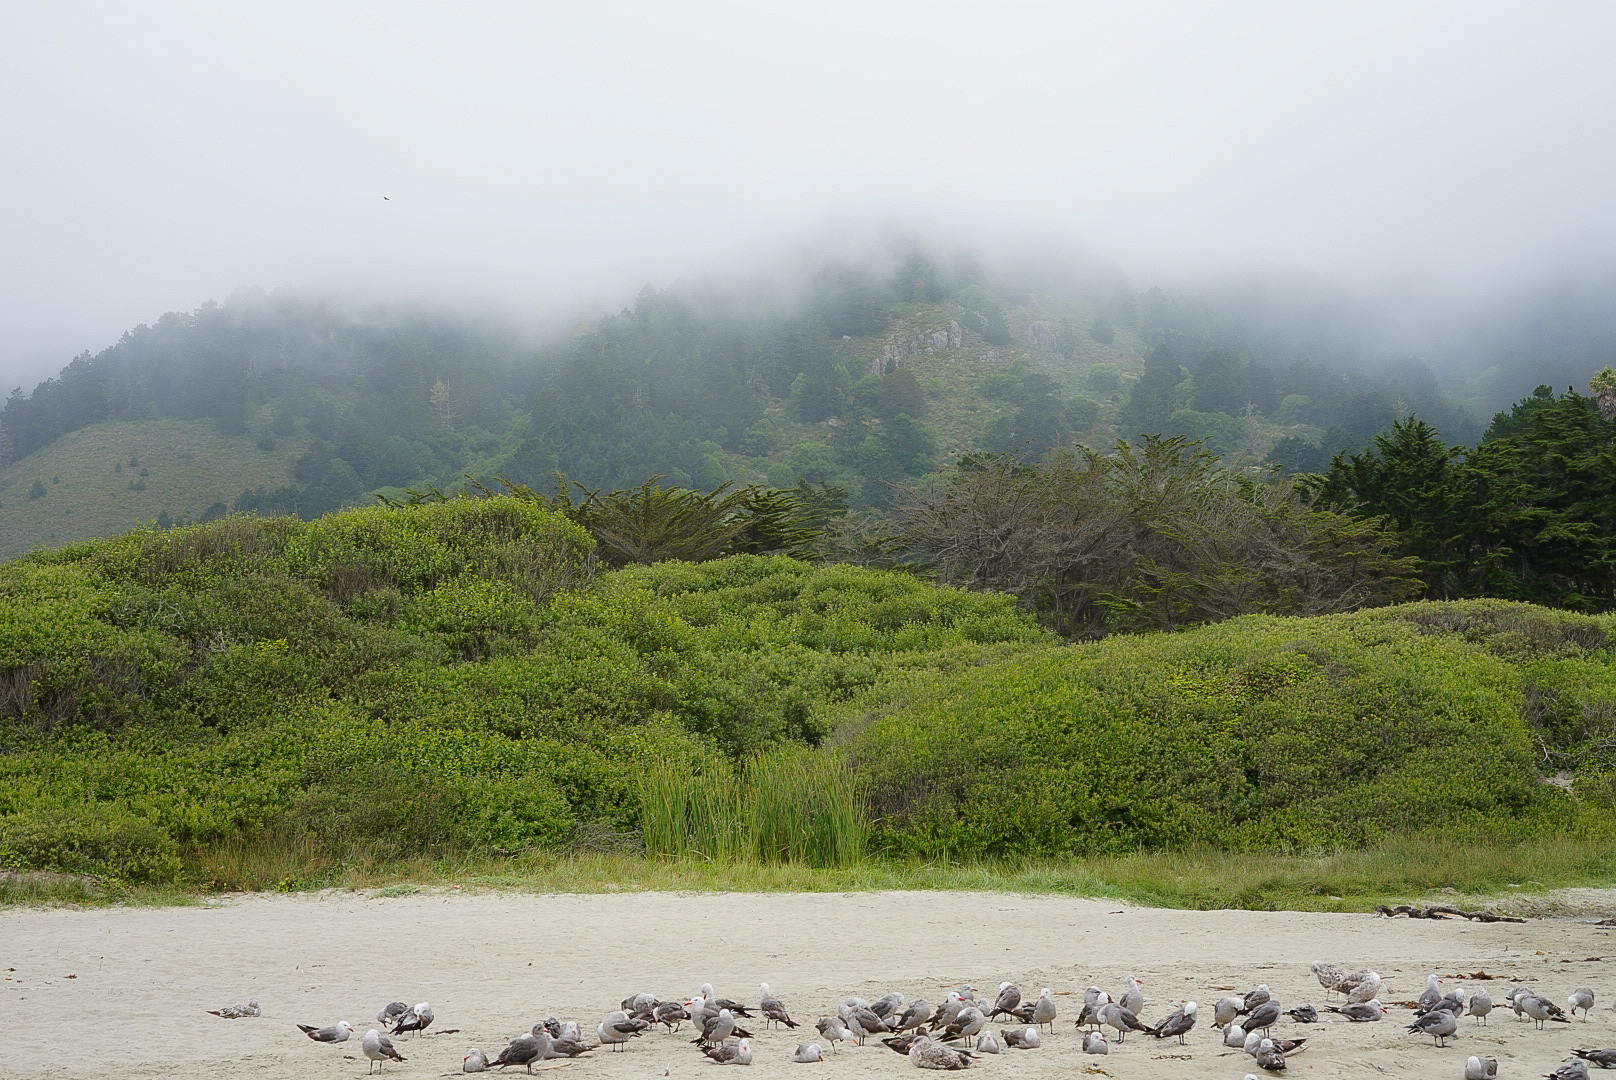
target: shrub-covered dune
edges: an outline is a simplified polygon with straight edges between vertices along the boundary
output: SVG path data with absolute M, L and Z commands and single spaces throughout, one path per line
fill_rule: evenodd
M 751 556 L 595 573 L 588 533 L 528 500 L 493 498 L 342 512 L 312 522 L 244 516 L 41 552 L 0 565 L 0 866 L 227 887 L 282 883 L 286 867 L 348 867 L 419 854 L 484 857 L 596 845 L 796 857 L 790 844 L 761 839 L 765 789 L 778 795 L 769 820 L 789 820 L 791 798 L 842 796 L 869 843 L 836 841 L 836 852 L 987 856 L 1171 848 L 1198 842 L 1260 850 L 1350 845 L 1408 833 L 1519 836 L 1540 828 L 1600 832 L 1613 799 L 1603 763 L 1616 734 L 1613 621 L 1494 602 L 1418 605 L 1315 619 L 1248 618 L 1183 633 L 1062 646 L 1000 596 L 933 587 L 906 575 Z M 717 848 L 696 841 L 702 812 L 746 816 L 754 838 Z M 1540 780 L 1561 769 L 1576 777 L 1577 798 Z M 856 784 L 818 783 L 813 775 L 843 775 L 851 767 Z
M 981 669 L 944 677 L 898 703 L 864 702 L 866 718 L 846 735 L 875 812 L 879 848 L 929 854 L 1112 852 L 1203 843 L 1240 848 L 1302 848 L 1359 844 L 1406 834 L 1507 837 L 1604 827 L 1611 796 L 1600 753 L 1616 732 L 1616 620 L 1565 614 L 1523 604 L 1487 602 L 1423 604 L 1305 619 L 1251 616 L 1178 634 L 1119 637 L 1080 646 L 1039 648 Z M 1544 767 L 1576 771 L 1586 814 L 1559 787 L 1541 782 Z

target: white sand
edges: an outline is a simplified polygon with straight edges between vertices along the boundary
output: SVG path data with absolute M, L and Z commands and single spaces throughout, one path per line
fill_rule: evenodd
M 1459 1078 L 1467 1054 L 1498 1057 L 1505 1080 L 1543 1075 L 1567 1058 L 1569 1048 L 1616 1045 L 1611 932 L 1588 921 L 1544 920 L 1523 925 L 1395 921 L 1372 916 L 1128 909 L 1116 902 L 982 894 L 471 895 L 436 892 L 384 900 L 346 892 L 300 897 L 250 896 L 205 908 L 0 911 L 0 1077 L 349 1077 L 366 1073 L 357 1038 L 336 1047 L 312 1043 L 292 1025 L 352 1021 L 362 1034 L 388 1000 L 431 1001 L 439 1028 L 461 1033 L 395 1040 L 409 1062 L 386 1069 L 397 1077 L 457 1075 L 465 1048 L 476 1044 L 493 1057 L 511 1037 L 549 1015 L 582 1020 L 588 1032 L 630 992 L 688 996 L 709 980 L 725 996 L 751 1002 L 765 980 L 814 1039 L 812 1023 L 850 993 L 872 999 L 891 988 L 938 1003 L 950 987 L 969 980 L 991 996 L 1002 979 L 1014 980 L 1028 997 L 1050 985 L 1063 1012 L 1044 1048 L 985 1059 L 983 1072 L 1010 1080 L 1063 1080 L 1096 1065 L 1118 1078 L 1235 1078 L 1258 1071 L 1250 1058 L 1223 1048 L 1209 1021 L 1212 1001 L 1266 982 L 1285 1005 L 1325 1001 L 1307 966 L 1314 958 L 1377 968 L 1387 980 L 1386 999 L 1412 1000 L 1429 973 L 1486 972 L 1525 979 L 1559 1003 L 1581 984 L 1600 995 L 1592 1020 L 1538 1031 L 1501 1009 L 1479 1030 L 1468 1017 L 1449 1050 L 1404 1030 L 1410 1012 L 1396 1006 L 1380 1024 L 1280 1022 L 1275 1034 L 1311 1039 L 1286 1075 L 1341 1077 L 1395 1075 Z M 1203 1004 L 1203 1020 L 1184 1047 L 1136 1035 L 1103 1059 L 1084 1056 L 1072 1022 L 1090 982 L 1118 993 L 1128 972 L 1145 979 L 1144 1020 L 1153 1023 L 1188 998 Z M 689 1029 L 678 1036 L 650 1032 L 619 1055 L 600 1050 L 565 1069 L 567 1080 L 713 1076 L 714 1066 L 688 1045 Z M 834 1073 L 848 1078 L 916 1075 L 908 1063 L 874 1041 L 807 1066 L 788 1061 L 800 1033 L 764 1031 L 758 1024 L 752 1080 Z M 264 1017 L 230 1022 L 204 1012 L 257 997 Z M 1499 1000 L 1512 982 L 1486 983 Z

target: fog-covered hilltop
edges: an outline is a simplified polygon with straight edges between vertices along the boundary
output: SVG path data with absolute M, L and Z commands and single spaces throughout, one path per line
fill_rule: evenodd
M 1113 267 L 1076 260 L 1031 259 L 990 268 L 969 256 L 941 257 L 908 243 L 871 262 L 824 261 L 747 290 L 696 285 L 643 291 L 617 313 L 581 322 L 567 338 L 537 342 L 510 324 L 418 308 L 353 308 L 298 294 L 246 294 L 134 328 L 108 349 L 76 358 L 54 379 L 12 394 L 0 412 L 0 554 L 117 531 L 139 522 L 199 520 L 237 509 L 288 510 L 307 516 L 370 499 L 371 492 L 454 485 L 468 474 L 549 488 L 557 471 L 588 488 L 629 488 L 654 475 L 706 490 L 728 481 L 790 487 L 801 481 L 838 489 L 852 508 L 887 508 L 895 485 L 979 451 L 1036 459 L 1055 446 L 1106 446 L 1147 432 L 1196 438 L 1237 464 L 1276 459 L 1292 470 L 1320 469 L 1336 451 L 1356 451 L 1400 418 L 1417 414 L 1455 442 L 1474 442 L 1486 423 L 1468 408 L 1530 394 L 1537 372 L 1502 373 L 1477 353 L 1475 370 L 1436 372 L 1368 309 L 1320 287 L 1281 288 L 1274 280 L 1140 289 Z

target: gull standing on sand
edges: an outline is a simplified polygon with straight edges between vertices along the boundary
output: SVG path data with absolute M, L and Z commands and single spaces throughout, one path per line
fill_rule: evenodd
M 1267 983 L 1262 983 L 1254 990 L 1246 994 L 1243 999 L 1241 1009 L 1242 1014 L 1249 1013 L 1253 1010 L 1269 1002 L 1272 997 Z
M 435 1017 L 433 1010 L 428 1002 L 421 1002 L 412 1007 L 400 1017 L 391 1034 L 396 1035 L 406 1032 L 424 1033 L 425 1029 L 431 1024 Z
M 1455 1033 L 1458 1026 L 1457 1017 L 1454 1013 L 1444 1009 L 1434 1009 L 1416 1018 L 1407 1028 L 1408 1033 L 1423 1033 L 1433 1037 L 1437 1047 L 1445 1047 L 1445 1038 Z
M 979 1033 L 986 1025 L 986 1017 L 978 1007 L 967 1005 L 958 1012 L 953 1022 L 944 1029 L 941 1039 L 945 1041 L 957 1038 L 964 1038 L 969 1046 L 971 1039 Z
M 900 1033 L 913 1028 L 917 1028 L 929 1022 L 932 1018 L 932 1010 L 929 1004 L 922 998 L 917 998 L 908 1004 L 901 1015 L 897 1017 L 895 1022 L 889 1022 L 895 1032 Z
M 371 1069 L 375 1069 L 385 1060 L 389 1059 L 399 1062 L 406 1061 L 396 1050 L 389 1039 L 381 1035 L 375 1027 L 367 1031 L 362 1040 L 361 1049 L 371 1064 Z
M 1230 996 L 1226 996 L 1219 999 L 1214 1005 L 1214 1027 L 1225 1028 L 1238 1017 L 1243 1004 L 1242 999 Z
M 636 1037 L 650 1026 L 648 1021 L 630 1018 L 623 1010 L 617 1010 L 610 1013 L 598 1025 L 598 1034 L 602 1043 L 611 1045 L 615 1048 L 619 1046 L 626 1048 L 626 1043 L 632 1038 Z M 727 1015 L 727 1009 L 719 1015 Z M 733 1031 L 733 1022 L 730 1027 Z
M 760 1011 L 768 1022 L 783 1024 L 788 1028 L 794 1029 L 800 1025 L 791 1020 L 782 1002 L 771 993 L 769 986 L 766 982 L 760 985 Z
M 355 1029 L 347 1020 L 340 1020 L 337 1024 L 317 1029 L 311 1026 L 299 1024 L 295 1025 L 312 1040 L 327 1043 L 338 1043 L 346 1041 Z
M 1137 1031 L 1150 1032 L 1149 1028 L 1140 1021 L 1132 1011 L 1117 1003 L 1109 1003 L 1102 1006 L 1099 1011 L 1102 1025 L 1114 1028 L 1118 1033 L 1118 1044 L 1123 1044 L 1127 1031 Z
M 1489 993 L 1485 988 L 1480 988 L 1471 996 L 1468 1006 L 1468 1011 L 1478 1024 L 1486 1024 L 1487 1014 L 1493 1009 L 1493 1003 Z
M 844 1015 L 844 1019 L 849 1029 L 854 1035 L 858 1044 L 863 1045 L 868 1034 L 879 1034 L 891 1032 L 891 1028 L 868 1007 L 850 1007 Z
M 893 1015 L 903 1005 L 905 998 L 901 992 L 892 992 L 882 996 L 869 1005 L 870 1010 L 884 1021 Z
M 1143 981 L 1134 975 L 1130 974 L 1125 977 L 1126 990 L 1119 1001 L 1122 1007 L 1137 1014 L 1143 1006 L 1144 998 L 1142 991 Z
M 854 1038 L 854 1034 L 839 1015 L 822 1017 L 816 1026 L 821 1036 L 831 1043 L 833 1052 L 837 1051 L 837 1043 Z
M 376 1022 L 383 1028 L 394 1026 L 410 1009 L 408 1003 L 401 1001 L 393 1001 L 379 1009 L 376 1014 Z
M 1181 1045 L 1186 1044 L 1185 1036 L 1195 1026 L 1198 1005 L 1193 1001 L 1189 1001 L 1156 1025 L 1152 1032 L 1156 1038 L 1177 1037 Z
M 661 1002 L 652 1009 L 652 1018 L 654 1022 L 664 1025 L 670 1033 L 676 1032 L 683 1022 L 691 1019 L 691 1014 L 682 1004 L 674 1002 Z
M 1464 1080 L 1496 1080 L 1497 1074 L 1497 1061 L 1493 1058 L 1482 1058 L 1478 1056 L 1470 1056 L 1465 1063 Z
M 1442 981 L 1434 974 L 1429 974 L 1426 979 L 1426 987 L 1419 996 L 1417 1000 L 1417 1013 L 1429 1013 L 1443 997 L 1442 992 L 1437 988 Z
M 1021 1002 L 1021 992 L 1017 986 L 1009 981 L 1000 983 L 999 991 L 993 1009 L 987 1013 L 989 1020 L 994 1019 L 1002 1013 L 1014 1014 Z
M 798 1044 L 791 1060 L 799 1063 L 820 1062 L 824 1060 L 821 1047 L 816 1042 L 807 1044 Z
M 1547 1021 L 1570 1022 L 1561 1009 L 1550 1000 L 1529 992 L 1517 997 L 1516 1003 L 1525 1014 L 1533 1019 L 1537 1028 L 1542 1029 Z
M 1084 1007 L 1074 1025 L 1081 1027 L 1091 1027 L 1097 1030 L 1100 1026 L 1099 1008 L 1110 1001 L 1108 994 L 1095 986 L 1090 986 L 1085 992 Z
M 462 1071 L 468 1073 L 486 1071 L 488 1066 L 487 1058 L 480 1049 L 473 1047 L 463 1057 Z
M 710 1047 L 703 1049 L 703 1053 L 716 1063 L 725 1064 L 752 1065 L 753 1057 L 749 1039 L 743 1038 L 734 1046 L 725 1045 Z
M 1282 1008 L 1281 1003 L 1275 1000 L 1268 1000 L 1250 1011 L 1242 1023 L 1248 1032 L 1255 1031 L 1260 1029 L 1266 1031 L 1276 1022 L 1282 1014 Z
M 721 1009 L 728 1008 L 736 1018 L 752 1018 L 747 1006 L 726 998 L 717 998 L 711 983 L 704 983 L 701 988 L 702 995 L 714 1009 Z
M 517 1037 L 502 1051 L 491 1064 L 499 1066 L 502 1070 L 509 1065 L 525 1065 L 528 1073 L 532 1073 L 532 1063 L 540 1057 L 541 1047 L 540 1039 L 529 1033 Z
M 1342 989 L 1345 993 L 1348 1001 L 1355 1004 L 1364 1003 L 1376 998 L 1382 986 L 1381 976 L 1373 970 L 1365 970 L 1348 976 L 1342 983 Z
M 1022 1018 L 1037 1027 L 1048 1025 L 1052 1034 L 1057 1012 L 1056 1006 L 1052 999 L 1052 990 L 1046 987 L 1041 989 L 1039 996 Z
M 1584 1013 L 1582 1018 L 1585 1023 L 1588 1018 L 1587 1013 L 1591 1009 L 1595 999 L 1592 990 L 1587 987 L 1582 987 L 1573 991 L 1566 1003 L 1573 1017 L 1575 1017 L 1577 1009 L 1582 1009 Z
M 1322 961 L 1314 961 L 1309 966 L 1327 995 L 1336 991 L 1341 981 L 1345 977 L 1345 973 L 1339 966 Z

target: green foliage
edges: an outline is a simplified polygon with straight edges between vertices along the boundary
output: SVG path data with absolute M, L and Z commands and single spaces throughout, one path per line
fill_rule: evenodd
M 1492 634 L 1556 639 L 1529 607 L 1499 610 L 1419 605 L 1307 620 L 1248 617 L 1178 635 L 1111 639 L 1076 649 L 1046 649 L 945 678 L 898 703 L 873 694 L 859 703 L 872 718 L 846 741 L 875 816 L 872 844 L 880 851 L 926 856 L 1044 856 L 1208 844 L 1223 847 L 1300 849 L 1367 844 L 1410 833 L 1525 837 L 1566 816 L 1571 804 L 1560 790 L 1538 782 L 1534 729 L 1524 714 L 1545 672 L 1508 661 L 1438 622 L 1449 617 L 1517 627 Z M 1598 686 L 1609 686 L 1613 658 L 1607 643 L 1600 652 L 1562 660 L 1561 687 L 1597 673 Z M 1610 631 L 1584 620 L 1564 630 L 1585 640 Z
M 149 530 L 0 564 L 0 852 L 9 867 L 264 888 L 250 847 L 297 852 L 313 882 L 340 868 L 434 853 L 482 858 L 564 848 L 585 836 L 629 834 L 641 825 L 641 782 L 650 766 L 797 753 L 770 784 L 748 772 L 760 806 L 784 823 L 817 791 L 789 786 L 811 772 L 836 710 L 856 693 L 961 665 L 1045 637 L 1002 596 L 976 596 L 853 567 L 815 568 L 791 557 L 740 556 L 698 564 L 666 562 L 593 577 L 587 573 L 588 533 L 532 499 L 505 496 L 346 511 L 311 522 L 241 516 L 160 532 Z M 844 859 L 830 847 L 769 827 L 755 844 L 790 859 Z

